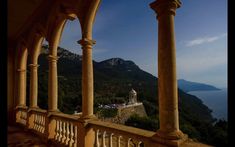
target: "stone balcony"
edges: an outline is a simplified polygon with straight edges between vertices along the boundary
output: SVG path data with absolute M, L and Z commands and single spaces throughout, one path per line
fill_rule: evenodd
M 155 132 L 145 130 L 127 126 L 106 122 L 101 121 L 95 118 L 83 120 L 79 115 L 70 115 L 59 112 L 52 113 L 38 108 L 33 109 L 29 109 L 26 107 L 18 107 L 16 110 L 16 126 L 8 126 L 8 147 L 19 146 L 25 147 L 36 146 L 41 147 L 50 146 L 52 147 L 57 146 L 80 147 L 80 146 L 91 147 L 89 146 L 102 147 L 159 147 L 164 147 L 171 146 L 168 141 L 164 143 L 160 141 L 159 142 L 153 139 Z M 208 147 L 210 146 L 188 139 L 179 146 L 186 147 Z

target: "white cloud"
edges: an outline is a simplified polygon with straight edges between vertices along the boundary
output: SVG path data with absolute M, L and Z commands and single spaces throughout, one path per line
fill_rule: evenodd
M 226 33 L 216 36 L 208 37 L 202 37 L 198 38 L 188 41 L 187 40 L 185 46 L 189 47 L 197 45 L 200 45 L 206 43 L 210 43 L 222 38 L 226 36 L 228 34 Z

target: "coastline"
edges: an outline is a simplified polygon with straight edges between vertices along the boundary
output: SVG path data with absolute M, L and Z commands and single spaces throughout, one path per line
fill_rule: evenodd
M 186 93 L 193 95 L 197 97 L 204 102 L 202 103 L 209 107 L 212 111 L 212 116 L 216 118 L 217 119 L 222 119 L 227 120 L 227 113 L 228 108 L 227 99 L 227 88 L 222 88 L 219 90 L 209 90 L 191 91 Z

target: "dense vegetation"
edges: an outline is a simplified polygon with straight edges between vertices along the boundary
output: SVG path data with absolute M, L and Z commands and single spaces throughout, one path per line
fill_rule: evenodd
M 118 109 L 116 108 L 98 108 L 97 111 L 97 113 L 95 114 L 99 115 L 99 118 L 111 118 L 116 116 L 118 111 Z
M 138 92 L 138 101 L 144 102 L 143 103 L 147 113 L 148 117 L 140 117 L 137 115 L 132 116 L 126 121 L 126 125 L 132 126 L 149 130 L 155 131 L 159 128 L 158 109 L 158 103 L 157 78 L 150 74 L 140 69 L 134 62 L 125 60 L 118 58 L 111 59 L 100 62 L 93 61 L 94 71 L 94 93 L 95 97 L 94 102 L 94 108 L 95 112 L 103 111 L 102 112 L 103 117 L 113 117 L 118 112 L 115 110 L 108 111 L 97 108 L 101 104 L 123 103 L 127 101 L 129 91 L 133 88 Z M 189 137 L 202 142 L 220 147 L 226 147 L 228 142 L 227 137 L 227 122 L 223 120 L 216 120 L 211 115 L 211 110 L 203 104 L 201 100 L 194 96 L 186 93 L 179 89 L 178 91 L 179 97 L 180 129 L 189 135 Z M 82 103 L 81 84 L 81 63 L 82 57 L 72 53 L 62 48 L 58 48 L 58 56 L 60 57 L 58 61 L 58 106 L 60 110 L 65 113 L 71 114 L 75 111 L 80 112 Z M 39 57 L 39 63 L 40 65 L 38 75 L 39 77 L 38 104 L 42 109 L 47 109 L 48 94 L 48 59 L 47 61 L 48 46 L 43 46 L 41 55 Z M 27 84 L 29 86 L 29 79 Z

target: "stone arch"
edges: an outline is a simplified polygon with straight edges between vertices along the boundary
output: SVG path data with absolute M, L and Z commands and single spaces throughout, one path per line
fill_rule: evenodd
M 52 24 L 51 22 L 49 29 L 50 29 L 51 27 L 52 31 L 48 30 L 47 32 L 52 32 L 48 34 L 47 35 L 49 46 L 49 54 L 48 58 L 49 62 L 49 66 L 48 85 L 48 105 L 49 111 L 58 111 L 58 87 L 57 68 L 57 61 L 58 59 L 57 54 L 57 50 L 61 37 L 64 27 L 68 19 L 73 20 L 74 20 L 76 16 L 72 15 L 75 17 L 71 17 L 70 13 L 65 13 L 57 12 L 54 19 L 55 20 Z
M 60 41 L 62 33 L 63 33 L 64 26 L 66 25 L 67 20 L 73 20 L 77 18 L 78 18 L 77 11 L 76 9 L 73 9 L 69 7 L 63 6 L 65 5 L 61 2 L 59 2 L 55 4 L 55 6 L 50 11 L 48 16 L 46 20 L 46 33 L 45 37 L 49 44 L 51 43 L 56 44 L 58 45 Z M 49 53 L 53 55 L 56 55 L 57 51 L 57 48 L 49 50 Z
M 38 58 L 40 54 L 41 49 L 43 40 L 44 38 L 43 30 L 41 30 L 37 25 L 34 29 L 33 27 L 33 36 L 31 36 L 32 40 L 30 46 L 29 53 L 30 51 L 30 58 L 28 64 L 29 62 L 30 73 L 30 77 L 28 77 L 29 83 L 29 106 L 32 107 L 38 107 L 38 71 L 38 66 L 39 68 L 38 62 Z
M 54 55 L 52 56 L 57 56 L 57 49 L 57 45 L 59 44 L 61 36 L 62 35 L 63 29 L 66 23 L 67 19 L 62 17 L 60 18 L 58 18 L 55 23 L 54 25 L 54 29 L 48 37 L 49 41 L 48 39 L 49 45 L 49 54 Z M 55 44 L 56 47 L 52 47 L 54 46 L 55 43 L 56 45 Z
M 39 23 L 37 23 L 32 29 L 32 30 L 28 36 L 29 36 L 28 38 L 28 42 L 30 42 L 29 47 L 30 63 L 37 63 L 38 57 L 40 53 L 40 49 L 43 41 L 46 35 L 46 29 Z
M 26 69 L 27 65 L 28 50 L 27 45 L 24 39 L 21 39 L 18 43 L 16 47 L 18 51 L 17 50 L 16 59 L 16 69 Z
M 81 36 L 81 31 L 79 21 L 78 19 L 75 19 L 72 21 L 67 20 L 67 21 L 65 25 L 61 34 L 60 42 L 58 44 L 57 56 L 59 58 L 57 63 L 58 71 L 57 69 L 58 77 L 58 107 L 61 112 L 69 114 L 74 113 L 81 112 L 82 100 L 82 83 L 81 85 L 82 72 L 81 67 L 82 69 L 82 61 L 81 63 L 82 57 L 82 51 L 80 46 L 77 42 L 78 39 L 81 39 L 82 35 Z M 67 67 L 63 66 L 72 60 L 74 61 L 75 61 L 77 58 L 78 62 L 71 63 L 71 66 L 65 66 Z M 72 87 L 67 81 L 72 81 L 72 78 L 75 82 L 76 81 Z M 80 55 L 78 56 L 70 56 L 74 59 L 72 59 L 69 56 L 74 53 Z M 73 73 L 72 76 L 67 76 L 68 71 L 71 73 Z M 70 104 L 68 108 L 68 101 L 72 102 L 71 105 Z M 67 54 L 65 53 L 69 53 L 65 50 L 67 50 L 72 53 Z M 75 93 L 73 95 L 69 94 L 71 93 Z M 69 44 L 67 43 L 69 40 Z
M 42 35 L 38 34 L 37 34 L 33 37 L 33 41 L 32 41 L 33 43 L 30 48 L 29 55 L 30 53 L 30 63 L 33 64 L 37 64 L 38 60 L 38 57 L 40 54 L 42 43 L 44 39 L 44 37 Z
M 85 38 L 90 39 L 88 40 L 92 40 L 92 33 L 93 25 L 97 11 L 100 4 L 100 0 L 96 0 L 98 1 L 92 1 L 92 2 L 88 8 L 88 10 L 85 16 L 84 17 L 80 17 L 79 19 L 81 24 L 82 33 L 82 37 Z

